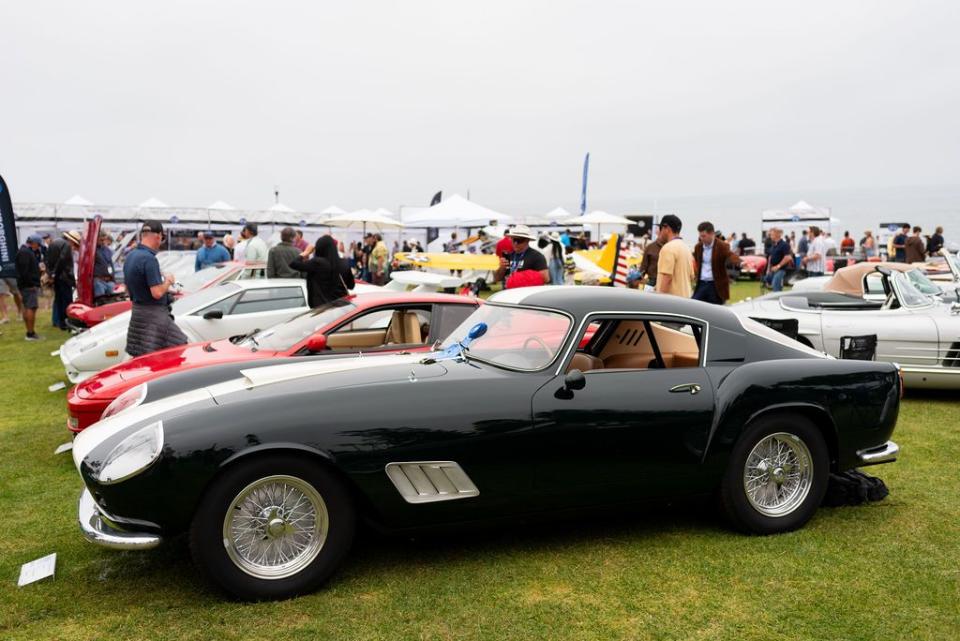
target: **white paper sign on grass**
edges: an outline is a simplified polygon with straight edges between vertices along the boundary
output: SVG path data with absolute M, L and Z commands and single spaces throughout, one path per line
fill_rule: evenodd
M 57 554 L 53 553 L 22 565 L 17 587 L 21 587 L 48 577 L 54 577 Z
M 48 389 L 49 392 L 55 392 L 64 389 L 67 385 L 61 381 L 49 386 Z
M 55 450 L 54 455 L 58 455 L 73 449 L 73 441 L 68 441 L 58 446 Z

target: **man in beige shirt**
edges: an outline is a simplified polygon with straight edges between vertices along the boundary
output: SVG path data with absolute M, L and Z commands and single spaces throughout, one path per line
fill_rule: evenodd
M 659 254 L 656 288 L 657 293 L 665 293 L 687 298 L 692 297 L 692 282 L 695 274 L 693 254 L 680 237 L 682 222 L 676 215 L 668 214 L 661 219 L 658 240 L 662 245 Z

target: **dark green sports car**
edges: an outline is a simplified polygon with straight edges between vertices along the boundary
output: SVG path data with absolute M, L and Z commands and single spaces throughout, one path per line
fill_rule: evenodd
M 721 307 L 673 297 L 600 287 L 534 287 L 501 292 L 470 316 L 445 344 L 428 353 L 223 365 L 174 374 L 130 391 L 119 412 L 85 430 L 74 442 L 74 460 L 86 487 L 79 504 L 81 529 L 90 541 L 120 549 L 150 548 L 175 535 L 187 532 L 195 562 L 221 588 L 242 599 L 282 598 L 316 589 L 343 561 L 360 520 L 391 532 L 587 508 L 620 507 L 650 499 L 699 495 L 715 495 L 734 528 L 763 535 L 802 527 L 820 505 L 830 472 L 895 460 L 899 448 L 890 440 L 898 415 L 902 379 L 891 363 L 834 360 Z

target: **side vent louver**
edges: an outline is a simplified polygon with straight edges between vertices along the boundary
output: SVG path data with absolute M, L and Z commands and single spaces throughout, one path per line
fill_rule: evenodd
M 385 466 L 386 473 L 401 495 L 408 503 L 416 504 L 474 497 L 479 495 L 479 491 L 457 462 L 448 461 L 414 461 L 412 462 L 391 462 Z

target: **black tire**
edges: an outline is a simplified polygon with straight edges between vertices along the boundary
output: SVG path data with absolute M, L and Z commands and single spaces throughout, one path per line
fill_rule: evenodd
M 735 528 L 748 533 L 765 535 L 786 532 L 802 527 L 815 513 L 822 500 L 827 488 L 829 477 L 829 452 L 821 432 L 814 423 L 804 416 L 782 413 L 762 417 L 749 424 L 735 445 L 722 480 L 719 494 L 721 509 Z M 796 504 L 787 503 L 782 514 L 767 514 L 748 497 L 745 478 L 745 467 L 751 451 L 766 438 L 775 434 L 789 435 L 786 439 L 800 449 L 804 446 L 809 454 L 809 487 L 805 494 L 801 492 L 795 494 Z M 767 510 L 779 509 L 772 506 Z
M 195 563 L 211 582 L 238 599 L 252 601 L 283 599 L 314 591 L 333 574 L 349 550 L 355 535 L 356 513 L 348 491 L 340 480 L 320 463 L 301 457 L 285 455 L 273 455 L 239 462 L 214 481 L 202 500 L 194 516 L 189 535 L 190 550 Z M 305 483 L 319 494 L 326 509 L 328 526 L 326 536 L 312 560 L 294 573 L 280 578 L 264 578 L 256 576 L 243 569 L 227 550 L 224 534 L 226 513 L 239 494 L 251 485 L 273 476 L 291 477 Z

